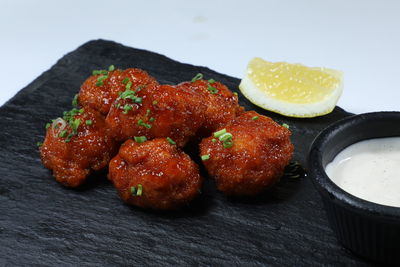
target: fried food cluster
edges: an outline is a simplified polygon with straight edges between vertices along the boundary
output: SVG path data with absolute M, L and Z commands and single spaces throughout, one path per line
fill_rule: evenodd
M 125 142 L 121 147 L 117 156 L 111 160 L 109 170 L 109 178 L 113 183 L 117 190 L 120 197 L 127 203 L 144 208 L 164 210 L 176 209 L 186 205 L 197 196 L 201 189 L 202 181 L 198 167 L 190 158 L 190 157 L 174 145 L 170 144 L 166 138 L 157 138 L 147 142 L 138 143 L 130 139 Z
M 219 190 L 229 195 L 254 195 L 260 193 L 270 186 L 276 183 L 283 174 L 285 167 L 290 161 L 294 148 L 290 140 L 291 132 L 286 128 L 278 124 L 268 117 L 260 115 L 253 111 L 249 111 L 236 118 L 211 136 L 202 140 L 200 147 L 200 152 L 205 166 L 210 175 L 214 177 Z
M 76 187 L 82 184 L 92 171 L 97 171 L 106 167 L 111 159 L 115 154 L 118 148 L 117 144 L 110 135 L 110 131 L 105 124 L 104 117 L 97 111 L 88 107 L 80 109 L 75 108 L 68 112 L 65 112 L 63 118 L 59 118 L 53 121 L 53 123 L 47 125 L 47 131 L 44 142 L 40 148 L 41 159 L 46 168 L 53 170 L 53 174 L 58 182 L 68 187 Z
M 96 70 L 82 85 L 79 93 L 74 100 L 74 108 L 48 125 L 45 139 L 40 151 L 43 164 L 52 171 L 57 181 L 68 187 L 75 187 L 81 185 L 91 173 L 108 167 L 109 176 L 122 200 L 130 204 L 145 208 L 165 210 L 178 208 L 186 205 L 200 193 L 202 181 L 198 167 L 181 149 L 187 144 L 196 145 L 205 137 L 200 146 L 202 159 L 210 175 L 215 177 L 219 190 L 227 194 L 240 195 L 255 195 L 276 182 L 283 173 L 283 169 L 289 161 L 293 152 L 293 146 L 290 142 L 290 131 L 266 117 L 253 112 L 246 112 L 238 103 L 238 96 L 230 91 L 225 85 L 212 79 L 204 80 L 200 73 L 190 81 L 175 85 L 161 85 L 145 71 L 134 68 L 122 70 L 110 66 L 108 70 Z

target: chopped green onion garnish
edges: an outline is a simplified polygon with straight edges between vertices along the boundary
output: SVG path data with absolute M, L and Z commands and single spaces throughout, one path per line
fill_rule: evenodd
M 45 127 L 47 131 L 47 129 L 52 125 L 49 123 L 47 123 Z
M 233 142 L 232 139 L 233 135 L 232 134 L 227 132 L 225 128 L 221 130 L 214 133 L 214 137 L 219 138 L 219 140 L 223 142 L 224 149 L 225 148 L 229 148 L 233 146 Z M 213 142 L 215 142 L 214 140 Z
M 96 80 L 100 81 L 103 81 L 108 78 L 108 75 L 103 75 L 97 78 L 99 79 Z
M 238 93 L 237 92 L 233 92 L 234 95 L 237 96 L 238 96 Z
M 133 107 L 131 105 L 127 104 L 125 104 L 123 108 L 124 109 L 123 114 L 127 114 L 129 111 L 133 109 Z
M 227 132 L 225 128 L 221 130 L 214 133 L 214 137 L 219 138 L 219 137 Z
M 64 137 L 67 135 L 67 130 L 64 130 L 60 132 L 59 137 L 63 138 Z
M 136 196 L 141 196 L 142 195 L 142 191 L 143 189 L 141 184 L 138 184 L 138 190 L 137 188 Z
M 68 122 L 73 119 L 73 117 L 79 114 L 81 114 L 85 111 L 84 110 L 83 108 L 78 110 L 79 109 L 74 108 L 69 111 L 64 111 L 63 114 L 63 119 Z
M 282 125 L 282 126 L 288 129 L 289 129 L 289 125 L 285 123 L 283 124 Z
M 123 92 L 119 95 L 121 99 L 125 99 L 127 98 L 131 99 L 135 97 L 136 97 L 135 94 L 135 92 L 129 89 L 125 89 L 127 90 Z
M 231 133 L 224 133 L 223 135 L 219 136 L 219 140 L 223 142 L 227 141 L 228 140 L 232 139 L 232 137 L 233 137 Z
M 169 137 L 166 138 L 169 143 L 173 145 L 176 145 L 176 142 L 174 141 Z
M 78 105 L 78 94 L 75 94 L 74 99 L 73 97 L 72 105 L 75 107 L 79 106 Z
M 78 128 L 80 124 L 80 119 L 77 119 L 73 120 L 71 123 L 70 121 L 70 125 L 74 133 L 76 133 Z
M 131 80 L 127 77 L 123 79 L 122 82 L 122 83 L 126 85 L 126 84 Z
M 114 71 L 115 67 L 114 65 L 110 65 L 108 69 L 108 71 Z
M 253 118 L 252 116 L 252 120 L 258 120 L 259 116 L 254 116 Z
M 120 98 L 123 99 L 130 99 L 134 101 L 134 103 L 140 103 L 142 102 L 142 98 L 135 95 L 135 91 L 130 90 L 132 83 L 130 80 L 126 85 L 126 90 L 120 94 L 119 95 Z
M 132 85 L 132 82 L 131 81 L 127 81 L 129 82 L 127 83 L 125 88 L 127 89 L 125 90 L 130 90 Z
M 39 147 L 43 145 L 43 143 L 42 142 L 38 142 L 35 144 Z
M 152 103 L 153 105 L 157 105 L 158 101 L 154 100 Z
M 210 155 L 208 154 L 204 155 L 201 156 L 202 161 L 205 161 L 210 159 Z
M 155 118 L 153 117 L 152 116 L 149 120 L 149 122 L 154 122 Z
M 225 141 L 223 144 L 224 148 L 229 148 L 233 146 L 233 142 L 231 141 Z
M 114 105 L 118 110 L 120 106 L 120 103 L 118 103 Z
M 142 98 L 140 97 L 136 97 L 132 100 L 136 103 L 142 103 Z
M 86 125 L 92 125 L 93 124 L 92 120 L 86 120 L 85 124 L 86 122 Z
M 214 138 L 210 141 L 212 141 L 214 143 L 218 140 Z
M 218 90 L 214 87 L 210 85 L 208 85 L 208 89 L 207 87 L 208 91 L 212 94 L 214 94 L 218 93 Z
M 141 126 L 145 127 L 145 128 L 149 129 L 153 126 L 151 125 L 146 123 L 145 124 L 141 118 L 138 122 L 138 125 Z
M 198 73 L 195 77 L 192 78 L 191 82 L 196 82 L 194 81 L 201 80 L 203 78 L 203 74 L 202 73 Z
M 134 136 L 134 138 L 135 142 L 139 143 L 143 143 L 143 142 L 147 141 L 147 140 L 146 136 Z
M 108 75 L 104 74 L 106 75 L 99 76 L 97 79 L 96 86 L 102 86 L 104 83 L 104 79 L 105 81 L 108 77 Z
M 136 189 L 133 185 L 130 189 L 131 194 L 134 196 L 136 195 Z
M 137 189 L 136 191 L 136 189 L 133 185 L 130 189 L 130 191 L 132 196 L 141 196 L 143 191 L 142 185 L 140 184 L 138 184 Z
M 76 135 L 72 133 L 68 135 L 65 141 L 65 143 L 71 142 L 69 141 L 71 140 L 73 136 L 74 136 Z
M 210 84 L 215 83 L 215 80 L 213 79 L 209 79 L 208 81 Z
M 147 109 L 146 112 L 146 117 L 150 115 L 151 112 L 150 109 Z
M 93 70 L 92 73 L 92 75 L 100 75 L 101 74 L 106 75 L 108 72 L 105 70 Z

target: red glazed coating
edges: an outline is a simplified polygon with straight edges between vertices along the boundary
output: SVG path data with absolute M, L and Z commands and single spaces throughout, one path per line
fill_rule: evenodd
M 118 69 L 108 72 L 108 78 L 103 81 L 103 85 L 97 86 L 98 78 L 103 74 L 94 75 L 90 76 L 82 85 L 79 94 L 79 103 L 83 106 L 88 106 L 99 111 L 104 115 L 108 113 L 110 108 L 114 101 L 119 95 L 119 93 L 125 91 L 126 84 L 122 82 L 125 78 L 129 78 L 132 83 L 131 89 L 135 90 L 139 86 L 147 85 L 148 86 L 154 86 L 158 85 L 158 82 L 144 71 L 140 69 L 130 68 L 122 71 Z
M 186 90 L 191 90 L 201 95 L 202 101 L 206 104 L 207 108 L 204 113 L 205 117 L 204 123 L 198 133 L 200 137 L 209 136 L 212 132 L 228 123 L 237 116 L 244 112 L 244 108 L 238 105 L 238 96 L 234 94 L 223 84 L 219 82 L 210 82 L 203 80 L 199 80 L 192 82 L 183 82 L 177 86 Z
M 188 155 L 178 149 L 175 145 L 171 145 L 164 137 L 142 143 L 138 143 L 132 140 L 127 140 L 121 147 L 117 156 L 112 159 L 109 166 L 109 178 L 113 183 L 116 188 L 121 199 L 129 204 L 144 208 L 149 208 L 159 210 L 167 210 L 176 209 L 186 205 L 197 196 L 200 192 L 202 181 L 197 165 L 192 161 Z M 131 187 L 135 187 L 136 194 L 140 184 L 142 188 L 142 193 L 138 196 L 131 193 Z
M 277 182 L 283 174 L 285 166 L 289 163 L 293 153 L 294 147 L 290 140 L 291 132 L 268 117 L 259 114 L 253 111 L 249 111 L 236 118 L 223 128 L 233 135 L 233 147 L 224 149 L 223 142 L 213 136 L 203 139 L 200 145 L 200 155 L 210 155 L 209 160 L 204 160 L 203 162 L 210 175 L 215 178 L 218 189 L 228 195 L 256 195 Z M 253 117 L 259 117 L 255 121 Z M 211 139 L 216 139 L 215 143 Z
M 65 128 L 67 131 L 64 137 L 58 136 L 61 132 L 59 128 L 54 128 L 50 126 L 47 131 L 43 144 L 40 148 L 41 159 L 46 168 L 51 169 L 57 181 L 68 187 L 76 187 L 83 183 L 87 177 L 91 172 L 100 170 L 107 166 L 109 161 L 115 154 L 117 150 L 116 144 L 110 136 L 108 131 L 105 126 L 104 117 L 97 111 L 89 108 L 85 108 L 82 114 L 74 116 L 75 119 L 80 119 L 80 123 L 77 129 L 77 135 L 73 136 L 69 142 L 66 142 L 67 136 L 73 132 L 71 127 L 67 124 Z M 85 121 L 91 121 L 91 125 L 87 125 Z
M 137 96 L 142 97 L 142 102 L 135 104 L 129 99 L 117 99 L 111 108 L 106 120 L 107 125 L 111 130 L 116 140 L 120 141 L 124 141 L 135 136 L 145 136 L 149 139 L 160 137 L 169 137 L 173 140 L 181 147 L 185 145 L 191 137 L 193 137 L 204 122 L 204 112 L 206 108 L 205 104 L 197 93 L 168 85 L 163 85 L 156 87 L 146 87 L 137 92 Z M 131 104 L 133 108 L 125 114 L 123 108 L 126 103 Z

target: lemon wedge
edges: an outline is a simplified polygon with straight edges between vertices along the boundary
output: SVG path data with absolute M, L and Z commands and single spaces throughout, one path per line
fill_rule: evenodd
M 292 64 L 284 62 L 269 62 L 259 58 L 253 58 L 249 63 L 244 77 L 240 83 L 239 87 L 244 96 L 254 104 L 263 108 L 286 116 L 306 118 L 320 116 L 330 113 L 334 108 L 343 90 L 343 73 L 337 70 L 320 67 L 309 67 L 299 64 Z

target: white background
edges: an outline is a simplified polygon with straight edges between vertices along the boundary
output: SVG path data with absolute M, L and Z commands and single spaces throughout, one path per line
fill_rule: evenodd
M 256 56 L 272 61 L 284 61 L 312 66 L 322 66 L 342 70 L 345 75 L 345 89 L 338 105 L 351 112 L 357 113 L 384 110 L 400 110 L 399 80 L 400 76 L 400 1 L 351 1 L 339 0 L 331 1 L 313 0 L 291 1 L 287 0 L 265 1 L 260 0 L 224 1 L 211 0 L 191 1 L 180 0 L 157 1 L 153 0 L 131 1 L 72 1 L 42 1 L 0 0 L 0 78 L 1 82 L 0 105 L 50 67 L 61 57 L 89 40 L 101 38 L 116 41 L 128 46 L 145 49 L 163 54 L 171 58 L 182 62 L 206 66 L 222 73 L 241 78 L 249 60 Z

